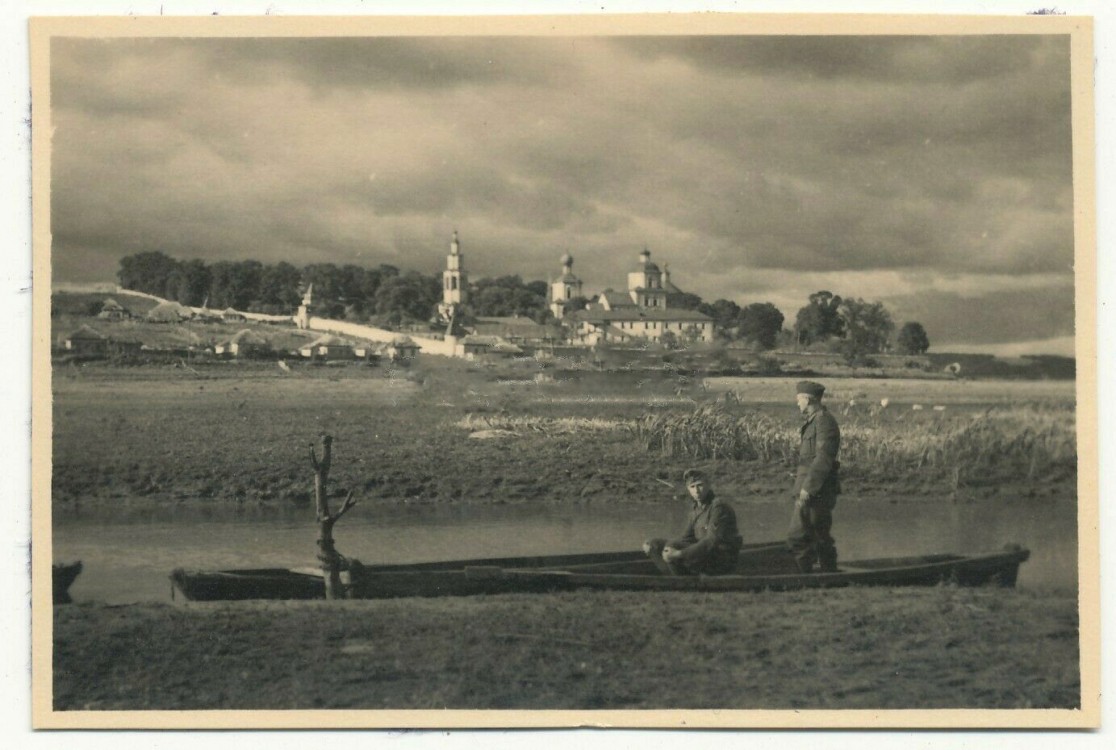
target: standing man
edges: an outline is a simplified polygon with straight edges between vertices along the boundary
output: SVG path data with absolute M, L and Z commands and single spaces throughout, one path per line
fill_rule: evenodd
M 788 536 L 788 546 L 794 555 L 800 572 L 809 573 L 817 561 L 822 572 L 836 572 L 837 551 L 831 534 L 832 514 L 840 488 L 838 473 L 839 465 L 840 432 L 836 420 L 821 402 L 825 389 L 821 384 L 807 381 L 797 383 L 797 406 L 806 419 L 800 430 L 800 445 L 794 490 L 795 504 Z
M 676 575 L 712 574 L 726 574 L 734 572 L 743 540 L 738 530 L 735 512 L 729 504 L 716 497 L 706 475 L 699 469 L 688 469 L 682 475 L 693 502 L 693 508 L 682 536 L 676 540 L 652 539 L 643 543 L 643 550 L 664 573 Z

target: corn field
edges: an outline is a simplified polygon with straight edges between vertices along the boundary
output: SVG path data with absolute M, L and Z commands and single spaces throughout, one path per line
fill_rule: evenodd
M 955 484 L 978 483 L 999 477 L 1035 479 L 1051 473 L 1075 472 L 1077 456 L 1074 412 L 1072 408 L 1024 405 L 993 408 L 979 413 L 897 413 L 878 409 L 838 415 L 842 433 L 841 458 L 843 475 L 875 478 L 925 475 L 950 478 Z M 792 466 L 797 460 L 798 432 L 796 423 L 774 418 L 758 410 L 744 410 L 731 404 L 707 403 L 687 412 L 648 414 L 636 421 L 636 434 L 646 449 L 664 456 L 704 460 L 730 460 L 776 462 Z

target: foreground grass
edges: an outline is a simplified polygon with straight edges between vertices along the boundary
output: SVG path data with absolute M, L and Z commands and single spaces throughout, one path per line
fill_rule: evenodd
M 1071 708 L 1079 706 L 1078 624 L 1074 597 L 1012 590 L 941 587 L 926 589 L 855 589 L 827 592 L 712 594 L 590 592 L 426 600 L 240 603 L 57 607 L 54 626 L 54 704 L 56 709 L 415 709 L 890 708 Z

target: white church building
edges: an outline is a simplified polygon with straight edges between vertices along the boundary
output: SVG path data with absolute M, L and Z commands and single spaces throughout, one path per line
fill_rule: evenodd
M 576 342 L 594 346 L 598 342 L 621 343 L 636 343 L 640 340 L 660 341 L 669 333 L 678 342 L 713 342 L 715 333 L 713 319 L 699 311 L 670 306 L 671 297 L 682 292 L 670 282 L 669 272 L 662 270 L 650 260 L 650 251 L 645 248 L 640 254 L 638 267 L 628 273 L 628 293 L 606 290 L 584 309 L 555 315 L 573 327 Z M 551 284 L 552 311 L 564 301 L 580 295 L 581 282 L 572 276 L 572 259 L 568 254 L 563 257 L 564 276 Z M 558 294 L 569 295 L 559 299 Z

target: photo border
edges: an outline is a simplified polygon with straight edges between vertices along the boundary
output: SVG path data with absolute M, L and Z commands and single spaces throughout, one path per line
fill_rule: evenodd
M 873 728 L 1091 728 L 1100 725 L 1100 625 L 1096 294 L 1096 196 L 1092 18 L 1079 16 L 993 16 L 703 13 L 658 15 L 473 16 L 66 17 L 39 17 L 30 20 L 32 96 L 35 124 L 32 133 L 32 270 L 35 281 L 32 298 L 32 725 L 39 729 L 418 728 Z M 1081 709 L 743 710 L 631 710 L 521 711 L 517 710 L 55 711 L 52 705 L 51 503 L 50 224 L 51 167 L 50 40 L 55 37 L 156 37 L 541 36 L 704 35 L 966 35 L 1009 34 L 1065 34 L 1070 37 L 1073 145 L 1078 471 L 1078 548 Z

